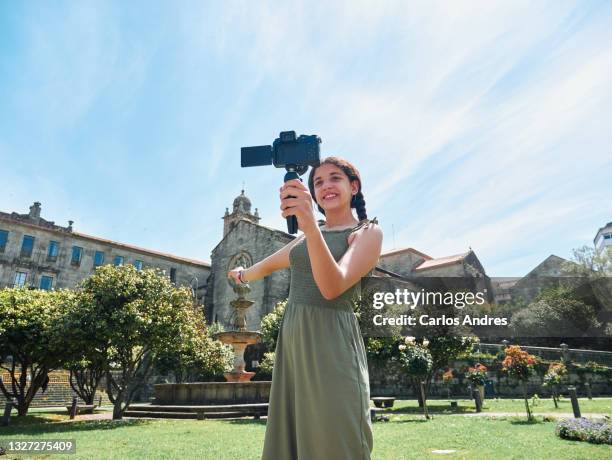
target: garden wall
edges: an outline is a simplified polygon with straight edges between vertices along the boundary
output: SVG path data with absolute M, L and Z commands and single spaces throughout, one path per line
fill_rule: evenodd
M 69 379 L 69 372 L 64 370 L 49 372 L 49 381 L 47 390 L 43 393 L 40 389 L 29 407 L 46 407 L 63 406 L 71 404 L 73 397 L 77 396 L 70 386 Z M 107 397 L 106 393 L 102 391 L 97 391 L 95 399 L 97 405 L 100 396 L 102 398 L 102 404 L 110 404 Z M 3 370 L 0 375 L 5 385 L 10 389 L 10 374 Z M 1 391 L 0 394 L 0 407 L 4 407 L 6 399 Z M 78 404 L 85 403 L 78 397 Z M 102 384 L 100 388 L 105 388 Z
M 439 377 L 432 381 L 429 391 L 429 397 L 470 397 L 470 384 L 464 375 L 468 367 L 480 362 L 488 368 L 488 381 L 486 387 L 486 397 L 522 397 L 522 388 L 515 379 L 507 377 L 501 370 L 501 362 L 494 358 L 469 359 L 455 360 L 450 366 L 454 371 L 455 377 L 446 386 Z M 369 363 L 370 381 L 370 391 L 372 396 L 390 396 L 416 398 L 408 377 L 400 371 L 398 366 L 388 363 Z M 560 386 L 561 394 L 567 394 L 567 386 L 572 385 L 576 387 L 579 396 L 587 396 L 587 387 L 586 382 L 590 384 L 592 396 L 607 396 L 612 395 L 612 369 L 607 367 L 593 372 L 581 365 L 568 365 L 568 375 Z M 527 385 L 528 393 L 546 397 L 551 396 L 551 389 L 542 386 L 544 374 L 548 368 L 549 361 L 544 361 L 536 367 L 537 373 L 528 380 Z

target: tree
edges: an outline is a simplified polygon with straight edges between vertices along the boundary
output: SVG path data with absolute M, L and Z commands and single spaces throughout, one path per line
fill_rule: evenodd
M 535 337 L 553 336 L 558 337 L 580 337 L 587 333 L 591 334 L 602 325 L 597 319 L 597 314 L 594 307 L 576 298 L 572 289 L 564 286 L 560 286 L 542 292 L 527 308 L 515 314 L 512 318 L 510 326 L 516 336 Z
M 612 321 L 607 321 L 612 310 L 612 246 L 607 246 L 599 250 L 589 246 L 583 246 L 572 250 L 573 254 L 572 261 L 564 262 L 563 267 L 564 271 L 569 274 L 588 281 L 593 296 L 592 301 L 586 302 L 592 304 L 597 307 L 596 310 L 607 313 L 602 328 L 602 336 L 608 338 L 612 337 Z
M 429 318 L 439 318 L 443 316 L 456 319 L 458 323 L 443 322 L 432 325 L 424 325 L 417 321 L 417 325 L 413 329 L 418 342 L 428 341 L 428 349 L 432 359 L 432 367 L 425 377 L 425 390 L 428 395 L 433 378 L 443 369 L 447 368 L 452 361 L 462 354 L 470 352 L 479 339 L 472 334 L 471 328 L 462 325 L 464 317 L 469 314 L 467 309 L 458 309 L 452 305 L 448 306 L 424 305 L 420 307 L 423 314 L 427 314 Z M 419 396 L 419 405 L 423 404 Z
M 105 350 L 105 374 L 108 397 L 114 405 L 113 419 L 121 419 L 124 411 L 128 407 L 137 391 L 141 389 L 152 373 L 154 363 L 164 354 L 180 353 L 185 339 L 190 339 L 197 335 L 197 321 L 193 314 L 191 292 L 185 288 L 175 288 L 166 275 L 159 270 L 148 269 L 139 271 L 130 265 L 116 267 L 108 265 L 97 268 L 95 273 L 81 283 L 80 302 L 93 319 L 84 326 L 92 335 L 94 343 L 101 344 L 100 350 Z
M 169 372 L 173 373 L 176 383 L 195 381 L 210 381 L 220 377 L 225 372 L 231 371 L 234 357 L 232 347 L 213 338 L 207 326 L 201 309 L 193 304 L 188 312 L 190 325 L 194 326 L 185 330 L 178 350 L 169 349 L 161 351 L 156 362 L 156 369 L 161 373 Z
M 608 277 L 612 276 L 612 246 L 608 246 L 599 251 L 593 247 L 587 245 L 572 250 L 572 261 L 565 262 L 562 266 L 564 272 L 571 275 L 580 277 L 597 278 Z
M 406 373 L 417 397 L 420 407 L 425 407 L 427 395 L 423 387 L 423 394 L 421 391 L 421 383 L 426 376 L 430 374 L 432 370 L 433 362 L 432 356 L 428 348 L 429 341 L 425 340 L 421 343 L 417 343 L 414 337 L 409 336 L 404 340 L 406 341 L 398 346 L 400 355 L 399 360 L 400 366 Z M 428 419 L 427 412 L 425 412 Z
M 87 404 L 93 404 L 97 389 L 107 369 L 108 339 L 96 316 L 95 305 L 91 302 L 87 301 L 88 297 L 77 293 L 58 326 L 61 332 L 58 336 L 61 337 L 64 349 L 62 367 L 70 372 L 69 382 L 74 392 Z
M 101 361 L 83 359 L 80 361 L 72 361 L 63 366 L 70 372 L 69 377 L 69 382 L 74 392 L 87 404 L 94 404 L 95 395 L 104 373 L 104 367 Z
M 556 408 L 558 408 L 559 392 L 558 388 L 567 374 L 567 369 L 564 363 L 560 362 L 554 362 L 550 363 L 549 367 L 543 379 L 543 386 L 547 387 L 551 387 L 552 397 Z
M 427 347 L 428 345 L 428 341 L 424 341 L 423 343 L 417 343 L 413 337 L 407 337 L 404 343 L 398 346 L 400 353 L 400 362 L 403 368 L 412 380 L 414 380 L 418 386 L 422 379 L 431 371 L 433 363 L 432 357 Z
M 272 377 L 275 360 L 275 352 L 273 351 L 264 353 L 262 361 L 259 367 L 258 373 L 263 377 L 268 378 L 268 379 Z
M 474 344 L 478 343 L 478 338 L 470 335 L 464 336 L 455 335 L 455 333 L 449 333 L 449 335 L 444 335 L 441 331 L 437 331 L 436 335 L 430 335 L 428 338 L 428 349 L 432 358 L 432 367 L 425 377 L 425 386 L 426 394 L 428 394 L 430 386 L 434 376 L 441 370 L 446 368 L 454 360 L 460 355 L 472 351 Z
M 379 364 L 398 363 L 400 358 L 400 354 L 399 345 L 404 343 L 404 338 L 401 334 L 401 326 L 394 326 L 386 325 L 383 327 L 375 327 L 374 316 L 380 314 L 380 311 L 372 308 L 375 290 L 370 288 L 364 288 L 360 296 L 352 301 L 353 310 L 358 320 L 359 326 L 361 332 L 368 361 Z M 401 314 L 400 306 L 394 305 L 387 305 L 385 308 L 386 315 L 392 316 Z
M 527 394 L 527 380 L 535 371 L 534 367 L 537 362 L 536 357 L 521 349 L 520 346 L 508 346 L 504 351 L 505 355 L 502 365 L 502 371 L 516 378 L 522 384 L 524 399 L 528 421 L 532 421 L 533 417 L 530 409 Z
M 26 288 L 0 289 L 0 367 L 8 372 L 10 381 L 6 382 L 0 378 L 0 389 L 5 397 L 16 401 L 18 416 L 25 416 L 33 399 L 39 390 L 46 391 L 49 371 L 60 367 L 62 358 L 61 337 L 58 325 L 63 314 L 73 300 L 73 293 L 65 290 L 54 291 L 32 290 Z

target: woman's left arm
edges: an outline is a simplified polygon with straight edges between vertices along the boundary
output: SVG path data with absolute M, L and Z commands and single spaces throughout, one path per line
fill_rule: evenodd
M 331 300 L 339 296 L 352 286 L 370 271 L 375 266 L 379 259 L 382 246 L 382 231 L 378 225 L 370 223 L 356 232 L 346 252 L 337 263 L 334 259 L 319 229 L 305 236 L 314 279 L 321 293 L 326 300 Z

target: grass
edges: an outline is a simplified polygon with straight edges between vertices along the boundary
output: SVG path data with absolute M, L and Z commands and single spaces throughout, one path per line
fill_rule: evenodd
M 471 413 L 475 413 L 475 404 L 473 400 L 463 399 L 455 399 L 458 403 L 458 409 L 454 411 L 451 410 L 449 400 L 439 400 L 433 399 L 428 401 L 428 410 L 434 414 Z M 514 398 L 516 399 L 485 399 L 483 410 L 484 413 L 491 412 L 514 412 L 525 413 L 524 399 Z M 591 400 L 587 398 L 578 398 L 581 413 L 612 414 L 612 398 L 595 398 Z M 555 408 L 554 401 L 550 398 L 541 398 L 533 408 L 533 412 L 538 413 L 573 413 L 572 407 L 570 399 L 564 398 L 558 402 L 560 408 Z M 422 413 L 416 400 L 398 400 L 394 405 L 393 410 L 409 413 Z
M 260 458 L 265 430 L 265 420 L 153 420 L 131 419 L 115 422 L 105 420 L 57 423 L 68 418 L 66 411 L 34 409 L 24 418 L 13 417 L 9 427 L 0 428 L 1 440 L 30 437 L 76 439 L 77 453 L 70 459 L 137 459 L 162 458 L 168 459 L 209 458 L 240 460 Z M 524 417 L 495 418 L 450 416 L 448 400 L 432 400 L 428 405 L 434 418 L 426 421 L 421 414 L 416 401 L 400 399 L 389 413 L 390 421 L 374 423 L 374 446 L 373 459 L 385 459 L 440 458 L 440 454 L 431 453 L 435 449 L 453 449 L 455 453 L 441 457 L 460 459 L 608 459 L 611 447 L 559 439 L 554 433 L 555 422 L 543 422 L 541 417 L 529 424 Z M 525 409 L 522 399 L 489 401 L 485 410 L 504 412 L 520 412 Z M 580 399 L 582 412 L 611 413 L 612 398 L 599 398 L 591 401 Z M 554 412 L 554 404 L 549 400 L 541 400 L 536 412 Z M 465 413 L 473 412 L 473 401 L 459 400 L 459 409 Z M 571 412 L 569 401 L 563 401 L 558 412 Z M 66 458 L 57 456 L 39 456 L 38 458 Z

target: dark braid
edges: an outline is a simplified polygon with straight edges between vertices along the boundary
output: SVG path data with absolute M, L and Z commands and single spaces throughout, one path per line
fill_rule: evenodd
M 358 217 L 360 221 L 367 219 L 367 215 L 365 205 L 366 203 L 363 194 L 360 190 L 354 197 L 350 206 L 355 208 L 357 212 Z
M 336 166 L 342 170 L 348 177 L 350 182 L 357 181 L 358 183 L 358 190 L 357 194 L 353 196 L 350 203 L 350 207 L 356 209 L 358 218 L 361 221 L 367 219 L 364 196 L 361 190 L 361 180 L 359 172 L 351 163 L 344 159 L 331 156 L 333 157 L 328 157 L 321 161 L 319 166 L 325 164 L 331 164 Z M 315 197 L 314 184 L 314 176 L 317 166 L 311 169 L 309 176 L 308 183 L 310 192 L 313 198 Z M 317 207 L 320 212 L 325 215 L 324 209 L 317 203 Z

